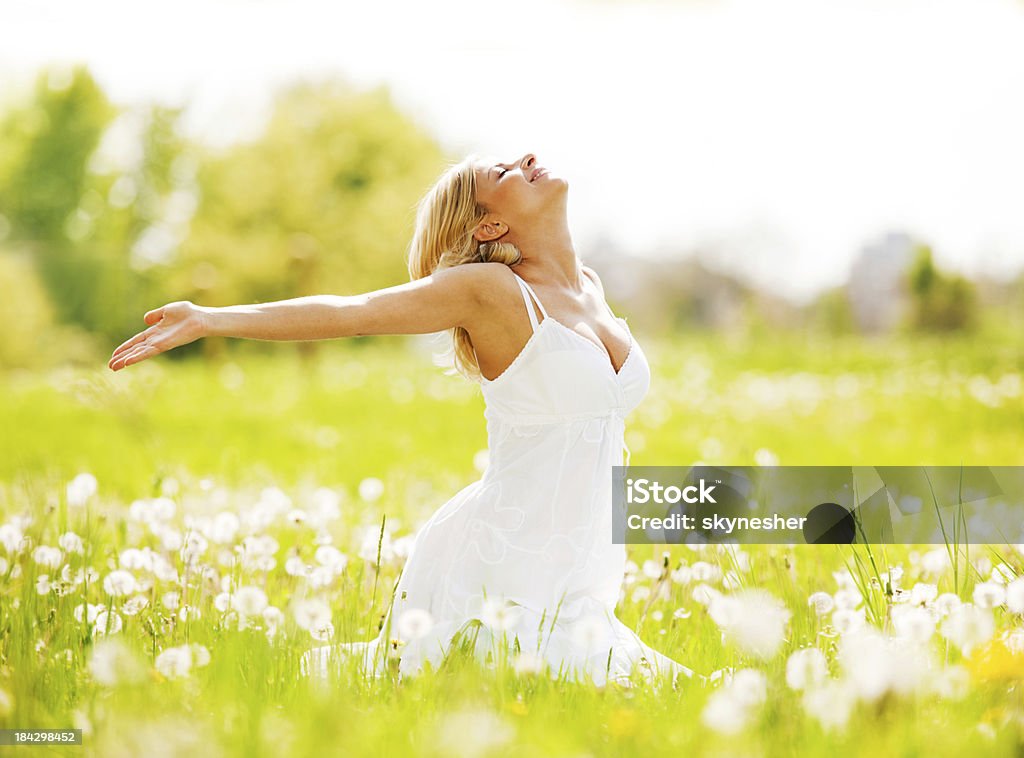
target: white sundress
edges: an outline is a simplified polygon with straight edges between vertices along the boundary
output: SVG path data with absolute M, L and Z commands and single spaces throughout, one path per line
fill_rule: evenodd
M 641 402 L 650 387 L 650 367 L 624 319 L 616 318 L 630 337 L 630 349 L 617 374 L 606 349 L 549 316 L 530 285 L 516 274 L 534 332 L 513 362 L 495 380 L 482 379 L 489 456 L 483 476 L 458 492 L 419 528 L 398 583 L 383 629 L 374 640 L 321 646 L 304 653 L 302 671 L 326 677 L 332 652 L 364 654 L 367 674 L 379 675 L 384 669 L 390 641 L 400 677 L 417 672 L 427 659 L 437 668 L 455 634 L 474 618 L 488 623 L 477 626 L 477 653 L 481 657 L 518 637 L 519 650 L 550 663 L 552 674 L 602 685 L 608 680 L 627 680 L 639 663 L 645 676 L 694 672 L 648 646 L 614 615 L 626 564 L 626 546 L 612 543 L 612 466 L 630 461 L 624 438 L 625 418 Z M 404 612 L 415 609 L 426 610 L 432 623 L 426 635 L 422 626 L 401 623 Z M 493 609 L 499 600 L 508 606 L 495 625 Z M 543 318 L 539 323 L 529 296 L 535 300 Z

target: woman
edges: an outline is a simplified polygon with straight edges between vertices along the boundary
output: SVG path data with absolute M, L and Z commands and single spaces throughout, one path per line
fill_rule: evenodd
M 389 656 L 399 656 L 399 676 L 417 672 L 426 660 L 436 667 L 455 639 L 473 629 L 478 653 L 517 639 L 520 650 L 550 664 L 552 673 L 602 684 L 609 679 L 626 680 L 639 669 L 646 677 L 694 673 L 648 646 L 614 616 L 626 560 L 625 545 L 612 544 L 612 466 L 623 463 L 625 416 L 639 404 L 650 386 L 650 366 L 624 319 L 616 318 L 605 302 L 600 278 L 576 256 L 567 221 L 567 181 L 539 166 L 533 153 L 509 164 L 473 155 L 449 168 L 420 202 L 409 256 L 410 283 L 353 296 L 311 296 L 269 303 L 213 308 L 177 301 L 144 314 L 149 327 L 117 348 L 108 365 L 115 371 L 206 335 L 273 340 L 310 340 L 381 334 L 414 334 L 453 330 L 455 368 L 480 384 L 486 403 L 489 461 L 483 476 L 453 496 L 418 531 L 380 634 L 374 640 L 315 648 L 304 657 L 304 670 L 323 674 L 333 651 L 362 654 L 370 672 L 380 674 Z

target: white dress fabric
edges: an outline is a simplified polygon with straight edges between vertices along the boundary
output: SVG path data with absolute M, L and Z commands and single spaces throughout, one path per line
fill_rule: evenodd
M 648 677 L 667 673 L 692 676 L 693 671 L 649 647 L 614 615 L 626 564 L 626 546 L 612 543 L 612 465 L 628 464 L 629 452 L 624 439 L 625 417 L 638 406 L 650 387 L 650 366 L 624 319 L 617 318 L 631 338 L 629 353 L 617 374 L 606 349 L 549 316 L 529 285 L 516 274 L 534 332 L 514 361 L 494 380 L 481 379 L 488 436 L 488 464 L 481 478 L 459 491 L 418 530 L 396 588 L 393 603 L 380 635 L 371 641 L 320 646 L 304 654 L 303 672 L 327 676 L 327 661 L 334 652 L 363 654 L 368 674 L 379 675 L 385 668 L 389 641 L 393 656 L 399 655 L 399 677 L 418 672 L 425 660 L 438 667 L 455 633 L 478 618 L 476 651 L 481 659 L 504 644 L 527 655 L 550 664 L 552 674 L 602 685 L 610 679 L 623 681 L 639 670 Z M 403 623 L 403 613 L 415 609 L 428 611 L 431 628 Z M 495 603 L 506 606 L 495 623 Z M 543 318 L 539 321 L 530 300 L 532 295 Z

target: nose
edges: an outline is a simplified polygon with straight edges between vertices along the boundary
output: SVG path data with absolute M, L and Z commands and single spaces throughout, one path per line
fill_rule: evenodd
M 532 153 L 528 153 L 521 159 L 520 164 L 524 172 L 524 173 L 534 165 L 536 161 L 536 156 Z

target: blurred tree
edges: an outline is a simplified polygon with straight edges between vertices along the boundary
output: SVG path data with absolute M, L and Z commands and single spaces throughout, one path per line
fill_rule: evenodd
M 5 146 L 4 157 L 0 162 L 0 209 L 10 242 L 20 250 L 29 252 L 59 318 L 68 321 L 78 321 L 91 284 L 96 279 L 87 260 L 76 254 L 75 246 L 66 233 L 66 221 L 80 202 L 87 180 L 87 163 L 114 111 L 96 82 L 84 68 L 46 70 L 36 77 L 32 97 L 24 106 L 12 108 L 0 122 L 0 138 Z
M 321 84 L 303 84 L 280 94 L 266 131 L 257 140 L 203 156 L 198 177 L 200 197 L 190 234 L 181 247 L 181 265 L 175 268 L 169 287 L 175 299 L 190 299 L 206 306 L 280 299 L 319 293 L 353 294 L 408 281 L 405 257 L 415 215 L 415 204 L 441 170 L 444 158 L 435 140 L 395 108 L 385 87 L 359 93 L 340 81 Z
M 134 264 L 140 247 L 146 253 L 146 234 L 167 215 L 168 198 L 174 198 L 172 166 L 185 145 L 175 134 L 176 110 L 148 107 L 136 112 L 118 112 L 85 68 L 52 69 L 39 74 L 30 101 L 9 111 L 0 122 L 0 136 L 8 149 L 0 161 L 0 210 L 11 244 L 30 253 L 59 320 L 82 327 L 110 343 L 139 328 L 141 312 L 163 297 L 163 281 Z M 134 132 L 118 128 L 133 119 L 138 127 Z M 111 152 L 129 156 L 129 160 L 110 160 Z M 105 146 L 110 135 L 117 144 Z
M 188 299 L 211 305 L 271 300 L 324 292 L 350 294 L 407 281 L 405 258 L 417 201 L 438 174 L 444 159 L 436 142 L 393 105 L 385 87 L 361 93 L 340 82 L 301 85 L 281 93 L 265 133 L 257 140 L 215 152 L 190 143 L 178 130 L 180 110 L 153 106 L 125 110 L 113 106 L 85 68 L 42 71 L 27 103 L 10 109 L 0 120 L 0 238 L 30 255 L 58 320 L 83 327 L 111 346 L 140 329 L 143 312 L 171 300 Z
M 48 334 L 53 327 L 53 316 L 51 302 L 39 280 L 30 256 L 5 249 L 0 252 L 0 292 L 4 293 L 0 300 L 0 368 L 28 368 L 44 365 L 54 356 L 43 351 L 49 345 Z
M 844 335 L 853 333 L 857 330 L 857 326 L 853 311 L 845 286 L 836 286 L 828 289 L 822 293 L 808 306 L 807 321 L 808 325 L 817 330 L 829 335 Z
M 65 239 L 64 224 L 67 217 L 77 206 L 82 195 L 87 175 L 87 163 L 114 111 L 96 82 L 83 67 L 68 71 L 56 69 L 41 73 L 36 79 L 33 99 L 22 107 L 12 109 L 0 123 L 0 137 L 5 147 L 0 164 L 0 210 L 9 222 L 11 238 L 32 242 L 43 256 L 56 258 Z
M 947 331 L 973 328 L 976 321 L 976 299 L 973 284 L 963 276 L 943 273 L 934 264 L 930 246 L 920 244 L 915 251 L 915 257 L 907 275 L 907 279 L 911 296 L 910 326 L 916 329 L 930 331 Z
M 142 327 L 142 315 L 158 301 L 177 298 L 168 294 L 167 274 L 175 264 L 176 250 L 188 233 L 188 223 L 195 205 L 193 147 L 176 131 L 181 109 L 147 106 L 122 112 L 110 126 L 90 163 L 90 171 L 81 202 L 68 221 L 67 232 L 76 245 L 76 254 L 90 275 L 76 315 L 79 321 L 115 342 Z

